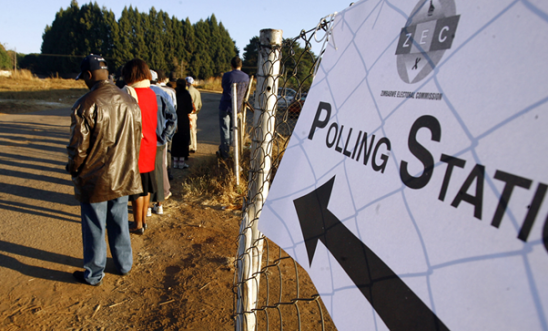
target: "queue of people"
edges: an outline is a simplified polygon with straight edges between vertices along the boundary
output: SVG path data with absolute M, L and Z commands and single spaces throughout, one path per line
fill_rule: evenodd
M 197 116 L 202 107 L 201 96 L 198 90 L 194 88 L 194 79 L 190 77 L 169 81 L 162 71 L 152 71 L 145 61 L 136 58 L 126 62 L 121 71 L 121 78 L 114 84 L 110 76 L 106 60 L 101 56 L 91 54 L 82 61 L 78 78 L 84 81 L 89 91 L 76 102 L 72 109 L 71 116 L 70 138 L 67 146 L 68 160 L 66 167 L 72 178 L 76 199 L 80 202 L 83 250 L 83 261 L 84 271 L 75 271 L 73 275 L 77 281 L 90 285 L 101 285 L 107 260 L 106 234 L 115 265 L 121 275 L 129 273 L 133 264 L 130 234 L 143 235 L 147 227 L 147 219 L 152 213 L 163 214 L 163 202 L 171 196 L 169 167 L 186 170 L 189 153 L 197 152 Z M 232 119 L 231 103 L 233 82 L 238 84 L 238 102 L 240 106 L 250 77 L 241 71 L 242 61 L 237 56 L 231 60 L 232 71 L 225 73 L 222 79 L 223 93 L 219 107 L 219 121 L 221 133 L 221 143 L 218 154 L 222 158 L 228 157 L 229 145 L 233 138 L 231 128 Z M 128 213 L 128 202 L 132 203 L 133 225 L 129 228 Z
M 72 274 L 78 282 L 90 285 L 101 285 L 107 260 L 106 233 L 115 265 L 121 275 L 129 273 L 133 264 L 130 233 L 142 235 L 147 228 L 147 217 L 154 213 L 163 214 L 162 202 L 171 197 L 168 167 L 171 153 L 173 168 L 183 169 L 188 168 L 187 160 L 190 150 L 197 151 L 196 134 L 192 139 L 190 115 L 198 113 L 201 108 L 201 98 L 198 91 L 192 87 L 193 78 L 179 79 L 175 90 L 167 85 L 168 80 L 162 72 L 151 70 L 145 61 L 138 59 L 129 60 L 120 72 L 124 82 L 117 81 L 116 85 L 109 81 L 109 73 L 106 60 L 101 56 L 91 54 L 82 61 L 80 74 L 76 78 L 84 81 L 89 91 L 76 102 L 71 111 L 70 139 L 67 146 L 68 162 L 66 169 L 71 175 L 75 190 L 75 197 L 80 203 L 81 210 L 84 271 L 77 271 Z M 132 203 L 133 225 L 129 226 L 128 201 Z M 187 85 L 194 90 L 191 95 L 187 89 Z M 196 116 L 192 122 L 196 130 Z M 191 141 L 195 144 L 189 149 Z

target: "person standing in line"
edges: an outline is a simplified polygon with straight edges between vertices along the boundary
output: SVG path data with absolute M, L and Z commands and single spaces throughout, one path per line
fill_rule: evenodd
M 175 91 L 177 87 L 177 79 L 178 81 L 177 75 L 176 73 L 172 71 L 170 74 L 169 81 L 170 82 L 166 83 L 167 86 L 173 88 Z
M 157 85 L 161 87 L 170 97 L 173 103 L 175 110 L 177 109 L 176 92 L 174 88 L 167 86 L 168 81 L 169 83 L 169 78 L 165 76 L 165 74 L 162 70 L 158 70 L 157 72 L 158 76 L 158 83 Z
M 177 82 L 176 94 L 178 107 L 177 110 L 178 126 L 178 130 L 173 139 L 172 149 L 173 163 L 174 168 L 184 169 L 189 167 L 185 161 L 189 155 L 190 130 L 189 121 L 189 115 L 193 110 L 192 98 L 186 88 L 186 84 L 184 79 L 179 79 Z
M 156 192 L 151 194 L 151 202 L 155 203 L 152 208 L 147 208 L 147 216 L 151 216 L 152 212 L 159 215 L 163 215 L 163 207 L 162 202 L 171 196 L 170 186 L 167 174 L 167 169 L 165 161 L 167 143 L 172 140 L 177 124 L 177 115 L 172 103 L 170 96 L 157 84 L 158 80 L 158 75 L 155 71 L 151 70 L 151 76 L 150 87 L 156 95 L 158 109 L 157 116 L 157 126 L 156 130 L 157 142 L 157 148 L 155 162 L 154 176 L 157 188 Z
M 156 181 L 153 174 L 155 167 L 155 163 L 157 144 L 156 128 L 157 128 L 157 116 L 158 107 L 156 95 L 150 87 L 151 74 L 148 66 L 145 61 L 137 58 L 127 62 L 122 71 L 123 78 L 127 85 L 123 89 L 137 101 L 141 110 L 142 124 L 142 133 L 141 146 L 138 159 L 140 173 L 143 190 L 140 194 L 131 195 L 129 199 L 132 203 L 134 222 L 134 226 L 128 230 L 132 233 L 142 235 L 147 227 L 146 219 L 151 193 L 157 192 Z
M 217 154 L 221 158 L 225 159 L 229 157 L 229 152 L 233 139 L 233 135 L 232 128 L 234 121 L 232 114 L 232 84 L 237 82 L 238 86 L 237 104 L 240 109 L 242 106 L 245 92 L 249 83 L 249 76 L 245 73 L 241 71 L 242 63 L 241 59 L 237 56 L 231 59 L 231 66 L 233 70 L 224 74 L 222 78 L 222 85 L 223 91 L 219 106 L 219 113 L 220 135 L 221 142 Z
M 166 77 L 163 71 L 159 70 L 158 73 L 158 84 L 162 89 L 168 93 L 172 100 L 175 110 L 177 110 L 177 106 L 176 93 L 175 89 L 167 85 L 169 81 L 168 77 Z M 167 143 L 167 147 L 165 151 L 166 156 L 165 157 L 166 161 L 167 175 L 167 182 L 169 185 L 169 181 L 173 179 L 171 172 L 172 162 L 171 149 L 172 151 L 172 142 L 171 140 Z M 166 179 L 164 177 L 164 183 L 166 183 Z
M 138 158 L 141 140 L 141 116 L 139 107 L 135 100 L 108 81 L 108 69 L 104 58 L 93 54 L 86 57 L 81 64 L 81 72 L 76 79 L 82 79 L 90 90 L 76 102 L 72 108 L 71 117 L 70 140 L 67 146 L 68 162 L 66 169 L 72 176 L 76 199 L 80 201 L 83 248 L 84 271 L 76 271 L 72 274 L 78 282 L 96 286 L 101 285 L 107 260 L 107 248 L 104 232 L 108 232 L 108 240 L 114 263 L 120 274 L 127 274 L 132 269 L 133 259 L 128 226 L 128 195 L 142 193 L 142 188 L 138 165 Z
M 197 122 L 198 114 L 202 107 L 201 95 L 199 91 L 194 87 L 194 81 L 193 77 L 189 76 L 185 78 L 186 80 L 187 89 L 192 99 L 194 106 L 194 111 L 189 115 L 190 125 L 190 143 L 189 152 L 194 154 L 197 150 Z

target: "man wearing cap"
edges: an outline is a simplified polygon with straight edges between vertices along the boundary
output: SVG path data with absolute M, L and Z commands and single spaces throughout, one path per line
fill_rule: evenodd
M 71 174 L 74 185 L 76 199 L 80 202 L 84 265 L 84 271 L 76 271 L 72 274 L 79 282 L 95 286 L 102 284 L 107 258 L 105 235 L 107 231 L 109 244 L 114 263 L 120 274 L 127 274 L 132 268 L 133 260 L 128 225 L 128 195 L 138 194 L 142 192 L 142 188 L 138 165 L 138 161 L 141 136 L 141 116 L 139 106 L 133 98 L 108 81 L 108 68 L 103 57 L 91 54 L 81 62 L 81 72 L 76 79 L 82 79 L 90 90 L 76 102 L 72 108 L 69 145 L 67 145 L 68 159 L 66 170 Z
M 194 87 L 194 81 L 193 77 L 189 76 L 185 78 L 186 80 L 187 89 L 192 99 L 194 106 L 194 111 L 189 115 L 190 125 L 190 143 L 189 152 L 194 154 L 197 150 L 197 122 L 198 114 L 202 107 L 201 95 L 199 91 Z

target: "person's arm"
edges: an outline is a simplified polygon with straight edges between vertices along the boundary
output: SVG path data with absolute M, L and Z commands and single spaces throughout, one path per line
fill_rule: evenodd
M 68 162 L 65 169 L 70 173 L 72 177 L 77 177 L 80 168 L 88 154 L 90 143 L 91 134 L 90 119 L 85 117 L 85 112 L 81 110 L 81 105 L 77 105 L 73 110 L 71 117 L 71 131 L 69 143 L 67 146 Z
M 195 109 L 197 115 L 199 113 L 202 107 L 201 95 L 199 91 L 197 89 L 196 92 L 196 100 L 194 101 L 196 110 Z
M 186 105 L 185 110 L 187 114 L 190 114 L 194 112 L 195 108 L 194 109 L 194 104 L 190 95 L 188 91 L 185 90 L 184 93 L 186 93 L 185 99 Z
M 175 109 L 171 103 L 163 97 L 161 97 L 164 113 L 164 117 L 166 122 L 165 127 L 163 134 L 165 141 L 171 141 L 176 130 L 177 126 L 177 114 Z

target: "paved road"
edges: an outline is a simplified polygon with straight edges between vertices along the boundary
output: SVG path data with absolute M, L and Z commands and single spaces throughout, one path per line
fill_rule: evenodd
M 71 271 L 82 266 L 82 252 L 79 203 L 73 198 L 73 185 L 64 168 L 67 160 L 66 147 L 69 138 L 70 116 L 70 109 L 65 108 L 18 115 L 0 115 L 0 280 L 0 298 L 6 298 L 10 293 L 18 291 L 40 292 L 39 296 L 55 295 L 57 282 L 74 283 Z M 219 142 L 218 118 L 217 109 L 221 94 L 202 92 L 203 106 L 198 119 L 198 154 L 210 154 L 217 150 Z M 35 279 L 44 279 L 52 282 L 31 282 Z
M 198 153 L 212 154 L 216 152 L 220 143 L 220 135 L 218 115 L 218 108 L 221 94 L 217 93 L 213 93 L 201 92 L 203 106 L 198 116 L 198 121 L 197 125 L 198 129 Z

